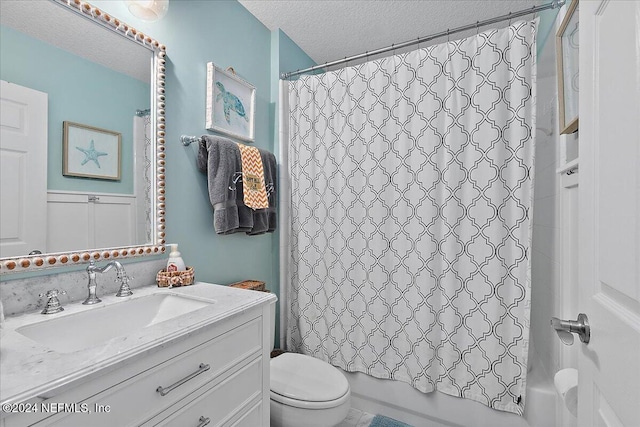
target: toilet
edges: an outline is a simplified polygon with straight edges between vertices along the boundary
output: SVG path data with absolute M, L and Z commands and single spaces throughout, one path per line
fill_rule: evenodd
M 325 362 L 310 356 L 294 353 L 285 353 L 270 360 L 270 419 L 271 427 L 330 427 L 340 423 L 347 415 L 350 408 L 350 388 L 347 380 L 340 370 Z M 275 303 L 272 307 L 272 344 L 275 337 Z

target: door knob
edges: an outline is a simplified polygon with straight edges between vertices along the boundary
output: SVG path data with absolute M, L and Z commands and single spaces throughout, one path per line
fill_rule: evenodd
M 562 320 L 552 316 L 551 323 L 552 327 L 560 334 L 561 332 L 568 333 L 573 333 L 577 334 L 583 343 L 588 344 L 590 340 L 590 328 L 586 314 L 580 313 L 578 316 L 577 320 Z

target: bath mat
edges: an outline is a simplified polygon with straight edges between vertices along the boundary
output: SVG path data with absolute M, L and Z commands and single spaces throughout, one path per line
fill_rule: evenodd
M 373 419 L 369 425 L 369 427 L 413 427 L 397 420 L 380 415 L 376 415 Z

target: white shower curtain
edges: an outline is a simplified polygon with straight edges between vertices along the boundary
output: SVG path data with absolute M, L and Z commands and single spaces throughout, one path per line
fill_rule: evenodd
M 140 116 L 137 115 L 133 117 L 133 138 L 135 158 L 135 166 L 134 164 L 135 178 L 136 208 L 137 228 L 136 244 L 142 244 L 153 241 L 152 218 L 152 204 L 153 190 L 151 186 L 153 169 L 152 166 L 151 116 L 148 114 Z
M 282 123 L 288 146 L 282 156 L 289 169 L 282 183 L 290 191 L 281 201 L 291 209 L 284 241 L 288 244 L 283 277 L 287 348 L 312 355 L 343 369 L 403 381 L 426 393 L 434 390 L 479 401 L 495 409 L 523 414 L 529 330 L 531 224 L 535 127 L 536 21 L 517 23 L 505 28 L 324 74 L 301 77 L 298 81 L 285 83 L 287 115 Z

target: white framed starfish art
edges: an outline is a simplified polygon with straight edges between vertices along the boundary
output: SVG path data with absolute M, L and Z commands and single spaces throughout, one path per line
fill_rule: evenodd
M 236 75 L 234 69 L 230 67 L 226 70 L 219 68 L 210 61 L 207 65 L 206 126 L 207 130 L 216 131 L 249 142 L 254 142 L 254 131 L 255 87 Z
M 76 123 L 63 121 L 63 175 L 68 176 L 112 180 L 121 180 L 121 133 Z

